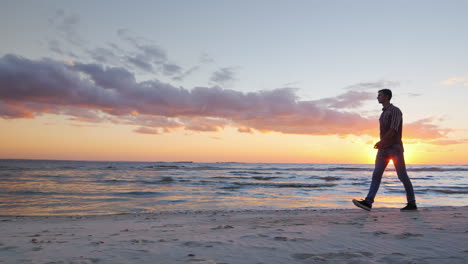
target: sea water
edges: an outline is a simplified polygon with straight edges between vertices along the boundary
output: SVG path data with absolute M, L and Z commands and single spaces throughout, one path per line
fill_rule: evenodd
M 284 164 L 262 163 L 206 163 L 184 162 L 106 162 L 72 161 L 10 160 L 0 160 L 0 215 L 96 215 L 105 214 L 198 211 L 224 211 L 329 208 L 353 208 L 351 198 L 364 198 L 370 184 L 373 165 L 331 164 Z M 407 165 L 408 173 L 414 186 L 417 202 L 420 207 L 443 206 L 468 206 L 468 165 Z M 383 177 L 382 183 L 376 198 L 374 207 L 401 207 L 406 204 L 405 191 L 396 174 L 393 165 L 389 165 Z

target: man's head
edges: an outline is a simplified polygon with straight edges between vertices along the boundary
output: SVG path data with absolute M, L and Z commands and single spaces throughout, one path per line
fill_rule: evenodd
M 391 100 L 392 96 L 392 91 L 389 89 L 383 89 L 378 91 L 378 96 L 377 98 L 379 103 L 383 104 L 387 103 Z

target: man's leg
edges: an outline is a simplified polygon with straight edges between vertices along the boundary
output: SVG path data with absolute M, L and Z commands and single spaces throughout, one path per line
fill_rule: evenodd
M 414 190 L 411 182 L 408 176 L 405 163 L 403 152 L 400 152 L 393 155 L 393 161 L 399 180 L 403 183 L 406 193 L 407 200 L 408 204 L 415 205 L 416 205 Z
M 376 157 L 375 166 L 372 177 L 372 181 L 369 190 L 368 194 L 365 200 L 367 203 L 372 204 L 379 188 L 384 171 L 387 166 L 389 162 L 389 160 L 388 156 L 383 153 L 383 150 L 379 150 Z

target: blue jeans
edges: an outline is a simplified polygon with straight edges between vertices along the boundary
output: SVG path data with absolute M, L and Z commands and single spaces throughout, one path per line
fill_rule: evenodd
M 394 145 L 387 148 L 379 149 L 376 157 L 375 166 L 372 177 L 372 181 L 369 190 L 369 192 L 365 200 L 368 203 L 372 204 L 379 188 L 383 174 L 390 160 L 392 160 L 396 170 L 399 179 L 403 184 L 406 192 L 407 202 L 410 204 L 416 204 L 414 192 L 412 184 L 407 174 L 406 167 L 404 159 L 403 151 L 403 147 L 400 145 Z

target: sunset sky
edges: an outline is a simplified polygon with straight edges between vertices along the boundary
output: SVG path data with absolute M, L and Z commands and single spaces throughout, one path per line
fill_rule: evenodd
M 403 111 L 405 153 L 408 164 L 467 164 L 468 130 L 466 101 L 468 97 L 468 1 L 251 1 L 202 0 L 198 1 L 6 1 L 0 3 L 0 158 L 147 161 L 322 163 L 373 163 L 376 152 L 372 147 L 378 139 L 378 118 L 382 110 L 376 99 L 378 89 L 389 88 L 395 93 L 391 102 Z

